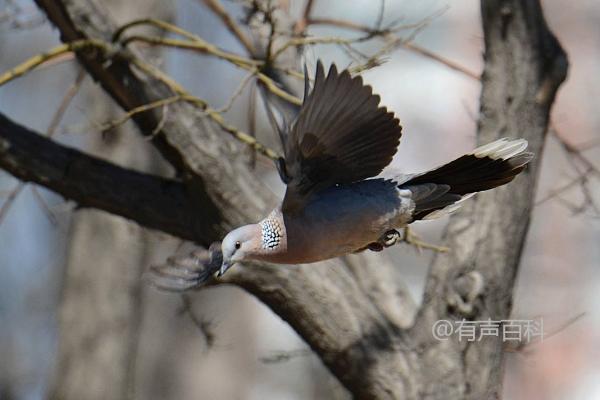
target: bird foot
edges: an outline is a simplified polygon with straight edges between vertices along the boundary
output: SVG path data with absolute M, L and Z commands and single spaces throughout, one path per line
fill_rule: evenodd
M 383 243 L 384 247 L 389 247 L 394 245 L 399 242 L 402 238 L 401 233 L 394 229 L 389 231 L 388 231 L 383 235 L 381 240 Z
M 382 244 L 378 242 L 375 242 L 371 243 L 366 247 L 370 250 L 375 252 L 379 252 L 383 250 L 384 248 Z
M 390 247 L 401 241 L 401 234 L 396 230 L 389 230 L 376 242 L 371 243 L 366 247 L 370 250 L 376 252 L 380 252 L 385 248 Z
M 422 252 L 423 249 L 427 249 L 432 250 L 438 252 L 448 252 L 449 248 L 428 243 L 422 240 L 417 234 L 413 233 L 409 226 L 405 226 L 403 230 L 403 237 L 401 240 L 411 245 L 416 247 L 419 252 Z

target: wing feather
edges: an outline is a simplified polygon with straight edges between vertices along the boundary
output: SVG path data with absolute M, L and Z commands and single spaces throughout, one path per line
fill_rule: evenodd
M 352 77 L 346 69 L 339 73 L 335 65 L 331 66 L 326 77 L 322 63 L 318 61 L 313 87 L 309 94 L 308 78 L 305 82 L 305 97 L 303 105 L 285 143 L 285 168 L 289 176 L 288 186 L 284 203 L 284 209 L 291 210 L 301 208 L 309 196 L 316 191 L 338 184 L 350 183 L 378 175 L 391 161 L 396 151 L 401 135 L 401 127 L 397 118 L 384 107 L 379 107 L 380 97 L 373 94 L 370 86 L 364 84 L 361 77 Z

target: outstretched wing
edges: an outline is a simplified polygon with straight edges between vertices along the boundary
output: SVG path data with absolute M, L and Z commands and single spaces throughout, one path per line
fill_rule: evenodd
M 360 77 L 352 77 L 346 69 L 339 74 L 334 64 L 325 78 L 322 62 L 318 62 L 313 89 L 308 96 L 308 79 L 306 78 L 305 98 L 297 118 L 284 144 L 285 158 L 278 166 L 282 177 L 288 184 L 283 206 L 284 211 L 296 211 L 302 208 L 310 195 L 317 191 L 334 185 L 354 182 L 378 175 L 391 161 L 396 151 L 401 135 L 401 127 L 397 118 L 384 107 L 379 107 L 380 97 L 373 94 L 370 86 L 364 85 Z

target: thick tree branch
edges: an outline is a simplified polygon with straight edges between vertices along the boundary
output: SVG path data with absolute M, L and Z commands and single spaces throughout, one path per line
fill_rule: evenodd
M 146 227 L 159 230 L 193 241 L 197 240 L 189 216 L 192 206 L 185 186 L 179 182 L 138 172 L 124 168 L 61 145 L 13 122 L 0 113 L 0 167 L 21 180 L 35 183 L 45 187 L 77 203 L 79 207 L 92 207 L 130 219 Z
M 384 393 L 394 387 L 393 392 L 397 392 L 395 374 L 386 376 L 376 373 L 377 367 L 362 374 L 360 365 L 369 365 L 373 359 L 372 343 L 378 344 L 382 337 L 391 337 L 395 327 L 369 298 L 376 297 L 377 289 L 373 287 L 369 296 L 352 273 L 342 266 L 333 269 L 330 265 L 288 268 L 265 266 L 238 269 L 227 274 L 228 281 L 237 284 L 254 294 L 291 324 L 313 348 L 344 384 L 355 389 L 357 394 Z M 201 112 L 189 106 L 174 104 L 170 110 L 171 119 L 166 123 L 161 133 L 169 144 L 182 156 L 183 168 L 198 176 L 200 182 L 191 182 L 188 187 L 210 198 L 217 209 L 222 223 L 216 231 L 256 219 L 274 204 L 274 200 L 232 150 L 227 138 L 209 128 L 197 129 L 206 125 Z M 104 38 L 112 36 L 114 24 L 101 12 L 99 4 L 91 0 L 75 0 L 53 1 L 37 0 L 40 7 L 46 11 L 52 21 L 61 31 L 63 40 L 73 40 L 77 38 Z M 84 60 L 87 69 L 116 100 L 141 93 L 160 91 L 162 98 L 169 96 L 161 84 L 150 80 L 142 81 L 130 74 L 126 67 L 105 69 L 101 60 Z M 390 284 L 386 291 L 396 294 L 402 290 L 391 282 L 388 275 L 382 277 L 377 265 L 365 266 L 375 280 L 387 280 Z M 139 127 L 154 129 L 154 120 L 148 124 L 136 118 Z M 134 108 L 140 102 L 118 102 L 128 109 Z M 213 240 L 220 239 L 220 234 L 214 233 Z
M 257 218 L 275 200 L 267 196 L 269 192 L 246 166 L 238 155 L 241 148 L 237 147 L 206 119 L 203 111 L 188 103 L 171 104 L 169 114 L 178 116 L 165 121 L 160 131 L 153 134 L 160 121 L 160 113 L 154 110 L 134 115 L 133 119 L 144 135 L 152 135 L 152 142 L 179 173 L 203 216 L 194 211 L 189 217 L 199 231 L 195 234 L 203 244 L 220 239 L 228 228 Z M 174 95 L 168 86 L 150 77 L 134 73 L 129 63 L 128 50 L 124 49 L 108 60 L 95 53 L 78 52 L 77 56 L 94 79 L 98 81 L 120 106 L 127 111 L 159 99 L 163 99 Z M 59 30 L 63 42 L 93 38 L 110 41 L 116 29 L 116 25 L 105 12 L 102 6 L 94 0 L 70 0 L 60 1 L 36 0 L 39 6 Z M 248 201 L 249 193 L 265 193 L 264 201 Z M 226 168 L 219 164 L 219 160 L 230 163 Z

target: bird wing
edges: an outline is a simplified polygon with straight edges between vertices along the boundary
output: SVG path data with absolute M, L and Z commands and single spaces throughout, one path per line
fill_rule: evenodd
M 395 153 L 401 137 L 401 127 L 397 118 L 384 107 L 379 107 L 380 97 L 373 94 L 370 86 L 363 84 L 361 77 L 352 77 L 346 69 L 339 74 L 334 64 L 325 77 L 322 63 L 318 62 L 312 91 L 308 94 L 308 79 L 305 73 L 305 92 L 304 101 L 297 118 L 284 144 L 285 159 L 280 161 L 278 165 L 281 176 L 288 185 L 282 208 L 287 212 L 301 210 L 311 194 L 322 189 L 338 184 L 347 184 L 378 175 L 391 161 Z

